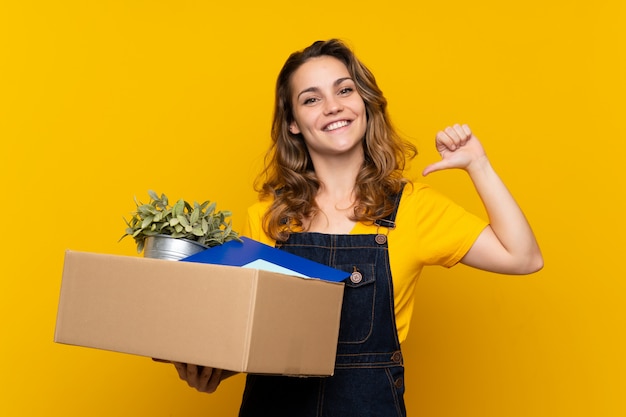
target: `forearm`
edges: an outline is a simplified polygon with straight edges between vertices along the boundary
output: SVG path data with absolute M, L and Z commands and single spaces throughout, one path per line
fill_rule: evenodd
M 485 207 L 493 233 L 501 245 L 501 257 L 507 269 L 501 272 L 514 273 L 528 273 L 537 271 L 544 265 L 540 250 L 533 232 L 526 218 L 518 204 L 494 169 L 486 156 L 472 162 L 466 169 Z

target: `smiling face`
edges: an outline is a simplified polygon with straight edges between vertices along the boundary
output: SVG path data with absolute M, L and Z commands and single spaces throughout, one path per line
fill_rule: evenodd
M 338 59 L 328 56 L 321 56 L 310 59 L 300 66 L 293 74 L 290 81 L 292 94 L 291 101 L 294 119 L 289 126 L 290 133 L 302 135 L 313 161 L 320 157 L 334 156 L 363 158 L 362 142 L 366 131 L 367 121 L 365 105 L 346 66 Z

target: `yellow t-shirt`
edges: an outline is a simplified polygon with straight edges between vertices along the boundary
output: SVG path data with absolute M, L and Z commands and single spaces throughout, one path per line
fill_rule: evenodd
M 471 247 L 478 236 L 487 225 L 485 221 L 475 216 L 425 184 L 415 183 L 405 187 L 398 209 L 396 220 L 396 228 L 388 231 L 388 240 L 390 263 L 394 289 L 396 322 L 400 343 L 406 339 L 414 306 L 414 295 L 415 287 L 424 265 L 439 265 L 450 267 L 458 263 Z M 260 201 L 248 208 L 248 223 L 241 234 L 274 247 L 275 241 L 266 235 L 262 227 L 262 219 L 271 201 Z M 357 223 L 350 234 L 377 234 L 377 226 L 361 223 Z

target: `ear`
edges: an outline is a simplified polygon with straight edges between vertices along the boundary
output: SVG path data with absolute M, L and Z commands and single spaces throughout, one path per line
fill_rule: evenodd
M 296 122 L 294 121 L 292 121 L 289 126 L 289 130 L 292 134 L 296 135 L 301 133 L 301 132 Z

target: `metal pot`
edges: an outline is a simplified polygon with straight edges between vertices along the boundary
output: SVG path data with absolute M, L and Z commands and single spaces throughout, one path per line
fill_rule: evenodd
M 208 248 L 208 247 L 197 242 L 186 239 L 174 238 L 168 235 L 158 235 L 154 236 L 146 237 L 144 244 L 144 257 L 171 260 L 178 260 L 192 255 Z

